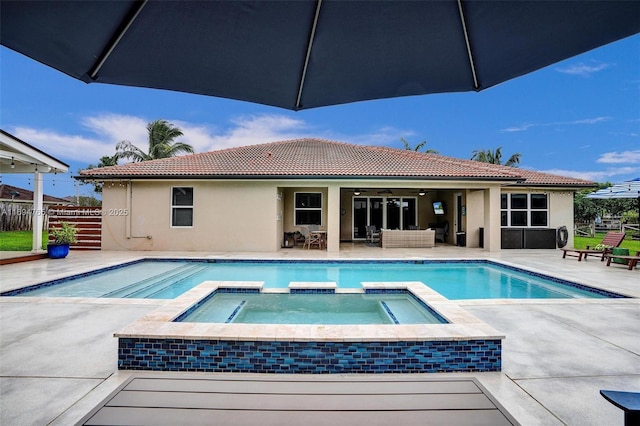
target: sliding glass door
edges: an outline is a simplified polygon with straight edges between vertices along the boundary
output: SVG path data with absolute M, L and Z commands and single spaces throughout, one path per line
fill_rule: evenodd
M 366 239 L 366 226 L 372 225 L 379 229 L 410 229 L 417 225 L 417 201 L 415 197 L 353 197 L 353 239 Z

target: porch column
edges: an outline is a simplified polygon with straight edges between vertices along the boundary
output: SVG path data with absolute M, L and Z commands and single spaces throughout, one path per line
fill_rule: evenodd
M 32 252 L 42 252 L 42 235 L 44 218 L 43 201 L 43 182 L 42 173 L 36 171 L 34 174 L 33 207 L 32 226 L 33 233 L 32 242 Z
M 501 249 L 501 237 L 500 214 L 500 199 L 501 193 L 500 186 L 491 186 L 484 191 L 484 249 L 491 252 L 500 251 Z
M 327 187 L 328 192 L 326 212 L 327 216 L 327 252 L 338 252 L 340 243 L 340 188 L 337 184 L 333 184 Z

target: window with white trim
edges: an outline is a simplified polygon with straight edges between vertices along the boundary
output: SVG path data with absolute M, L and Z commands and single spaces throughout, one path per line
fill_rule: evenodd
M 503 193 L 501 196 L 501 226 L 506 227 L 548 227 L 548 194 L 544 193 L 533 193 L 529 194 L 523 193 Z
M 171 213 L 171 227 L 189 227 L 193 226 L 193 187 L 173 187 L 172 190 Z
M 295 225 L 297 226 L 310 225 L 322 225 L 322 193 L 307 193 L 299 192 L 294 194 L 294 209 Z

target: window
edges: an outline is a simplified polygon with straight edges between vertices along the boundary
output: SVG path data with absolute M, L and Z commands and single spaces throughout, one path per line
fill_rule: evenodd
M 541 226 L 546 227 L 548 224 L 548 215 L 547 198 L 547 194 L 531 194 L 531 213 L 531 226 Z
M 294 208 L 295 224 L 296 226 L 307 225 L 316 225 L 320 226 L 322 223 L 322 193 L 295 193 L 295 203 Z
M 515 194 L 501 194 L 501 226 L 506 227 L 548 227 L 548 198 L 547 194 L 540 193 L 530 194 Z
M 189 227 L 193 226 L 193 188 L 189 187 L 174 187 L 172 190 L 172 199 L 171 227 Z

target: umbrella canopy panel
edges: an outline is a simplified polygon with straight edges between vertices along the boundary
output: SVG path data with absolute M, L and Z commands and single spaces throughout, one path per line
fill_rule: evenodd
M 629 1 L 293 1 L 148 1 L 3 1 L 0 25 L 0 42 L 5 46 L 84 81 L 166 89 L 255 102 L 294 110 L 373 99 L 433 93 L 481 90 L 613 41 L 640 32 L 640 2 Z
M 610 187 L 601 189 L 587 195 L 586 198 L 599 199 L 610 199 L 633 198 L 638 198 L 640 203 L 640 178 L 635 178 L 635 179 L 614 185 Z

